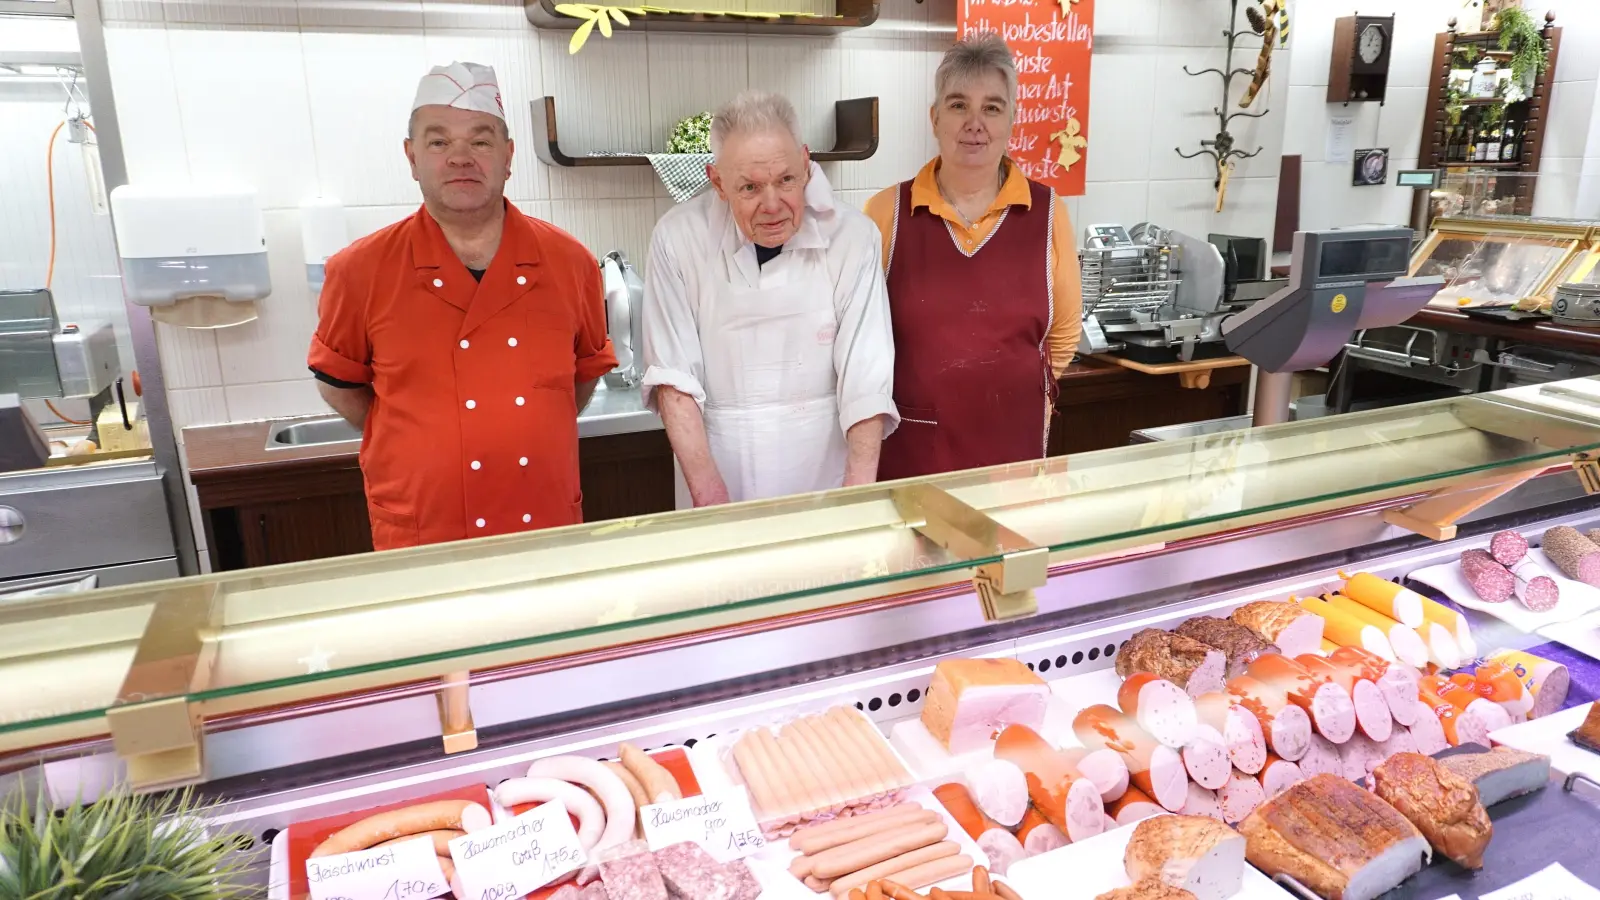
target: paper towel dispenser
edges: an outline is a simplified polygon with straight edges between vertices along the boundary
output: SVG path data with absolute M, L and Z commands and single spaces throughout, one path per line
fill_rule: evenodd
M 183 185 L 173 186 L 121 185 L 111 192 L 113 224 L 122 266 L 124 295 L 131 302 L 152 308 L 152 315 L 161 320 L 193 327 L 216 327 L 255 319 L 254 301 L 270 295 L 271 286 L 263 217 L 253 188 L 234 186 Z

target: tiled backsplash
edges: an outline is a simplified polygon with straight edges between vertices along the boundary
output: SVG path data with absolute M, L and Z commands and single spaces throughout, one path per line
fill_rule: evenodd
M 495 65 L 519 146 L 508 195 L 521 209 L 570 230 L 598 254 L 618 248 L 642 263 L 652 224 L 672 203 L 649 169 L 575 170 L 547 168 L 533 154 L 530 103 L 545 94 L 556 97 L 563 148 L 572 151 L 659 148 L 674 122 L 751 86 L 780 91 L 794 100 L 811 146 L 832 146 L 834 100 L 880 96 L 880 148 L 872 160 L 828 165 L 828 175 L 846 201 L 859 206 L 877 190 L 911 176 L 935 151 L 927 119 L 935 67 L 954 30 L 955 0 L 885 0 L 877 24 L 832 38 L 627 32 L 592 38 L 578 56 L 567 54 L 568 32 L 540 32 L 527 23 L 519 3 L 505 0 L 276 0 L 246 4 L 231 0 L 103 0 L 116 99 L 132 181 L 218 176 L 251 182 L 264 201 L 274 287 L 256 322 L 214 332 L 159 327 L 159 340 L 177 426 L 323 411 L 303 363 L 316 312 L 301 263 L 298 204 L 317 193 L 345 203 L 354 237 L 408 216 L 420 199 L 400 150 L 414 83 L 429 66 L 461 58 Z M 1212 176 L 1202 160 L 1179 160 L 1173 146 L 1192 147 L 1215 132 L 1216 82 L 1184 77 L 1180 68 L 1219 65 L 1223 0 L 1100 0 L 1093 67 L 1087 195 L 1070 201 L 1077 223 L 1143 221 L 1204 232 L 1270 234 L 1289 86 L 1277 78 L 1265 99 L 1269 117 L 1235 122 L 1241 144 L 1264 145 L 1262 161 L 1241 166 L 1231 186 L 1226 212 L 1213 214 Z

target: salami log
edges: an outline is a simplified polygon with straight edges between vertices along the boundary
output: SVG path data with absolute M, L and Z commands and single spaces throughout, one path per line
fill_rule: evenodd
M 1515 581 L 1509 570 L 1498 562 L 1486 551 L 1479 549 L 1469 549 L 1461 554 L 1460 563 L 1463 577 L 1480 599 L 1490 603 L 1499 603 L 1510 599 L 1514 591 Z
M 1104 831 L 1103 803 L 1098 789 L 1071 765 L 1063 755 L 1028 726 L 1011 724 L 996 739 L 995 758 L 1016 764 L 1025 773 L 1029 796 L 1035 806 L 1073 841 L 1080 841 Z
M 1134 635 L 1116 655 L 1115 668 L 1117 674 L 1125 679 L 1137 672 L 1149 672 L 1176 684 L 1193 696 L 1220 688 L 1225 676 L 1226 661 L 1223 653 L 1197 641 L 1157 629 L 1144 629 Z
M 1259 720 L 1248 710 L 1239 705 L 1236 698 L 1221 692 L 1203 694 L 1195 700 L 1197 715 L 1201 723 L 1221 733 L 1232 765 L 1246 774 L 1256 774 L 1266 762 L 1267 743 Z
M 1529 541 L 1521 534 L 1514 531 L 1502 531 L 1494 535 L 1490 540 L 1489 553 L 1495 561 L 1508 568 L 1513 566 L 1525 558 L 1529 548 Z
M 1413 723 L 1417 714 L 1418 680 L 1414 672 L 1401 665 L 1394 664 L 1359 648 L 1351 647 L 1341 647 L 1329 654 L 1329 662 L 1350 669 L 1356 678 L 1375 681 L 1397 723 L 1408 726 Z
M 1130 783 L 1172 812 L 1181 809 L 1187 795 L 1187 773 L 1179 753 L 1158 743 L 1130 718 L 1114 708 L 1103 704 L 1088 707 L 1079 713 L 1073 723 L 1074 733 L 1086 748 L 1113 750 L 1122 756 L 1130 775 Z
M 1226 781 L 1233 768 L 1225 739 L 1222 734 L 1209 726 L 1197 725 L 1190 742 L 1182 749 L 1181 754 L 1186 770 L 1193 781 L 1203 787 L 1214 790 L 1221 787 Z
M 1132 717 L 1142 728 L 1163 745 L 1175 749 L 1182 749 L 1191 741 L 1197 721 L 1193 703 L 1183 688 L 1150 672 L 1135 672 L 1124 681 L 1118 692 L 1118 704 L 1123 712 Z
M 1544 554 L 1568 577 L 1600 588 L 1600 547 L 1575 529 L 1567 526 L 1558 526 L 1545 531 L 1542 542 Z
M 1304 710 L 1290 702 L 1285 691 L 1247 676 L 1228 681 L 1227 692 L 1238 704 L 1256 717 L 1266 738 L 1270 750 L 1282 758 L 1292 761 L 1298 760 L 1306 751 L 1312 731 L 1310 719 Z
M 1354 733 L 1356 726 L 1355 710 L 1350 693 L 1329 678 L 1315 674 L 1290 658 L 1274 655 L 1259 658 L 1248 667 L 1250 677 L 1283 691 L 1291 702 L 1303 709 L 1309 716 L 1317 732 L 1336 744 L 1343 743 Z
M 1509 568 L 1514 581 L 1514 596 L 1525 608 L 1535 612 L 1545 612 L 1557 607 L 1560 597 L 1559 585 L 1544 568 L 1530 557 L 1521 560 Z
M 1376 681 L 1362 677 L 1357 669 L 1331 661 L 1324 657 L 1307 654 L 1296 658 L 1296 662 L 1315 675 L 1329 680 L 1338 685 L 1349 694 L 1354 708 L 1356 724 L 1364 734 L 1376 741 L 1386 740 L 1391 733 L 1394 721 L 1390 708 Z

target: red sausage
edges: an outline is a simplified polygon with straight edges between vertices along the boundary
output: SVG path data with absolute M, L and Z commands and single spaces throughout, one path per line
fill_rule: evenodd
M 1237 699 L 1225 693 L 1214 692 L 1200 695 L 1195 701 L 1199 721 L 1222 734 L 1233 766 L 1246 774 L 1256 774 L 1265 763 L 1268 747 L 1261 725 L 1255 715 L 1238 704 Z
M 1376 741 L 1386 741 L 1391 734 L 1394 720 L 1388 704 L 1375 681 L 1360 677 L 1354 668 L 1334 663 L 1320 656 L 1306 654 L 1294 659 L 1314 675 L 1330 680 L 1350 695 L 1354 708 L 1356 723 L 1362 733 Z
M 1218 791 L 1217 798 L 1221 806 L 1223 821 L 1234 826 L 1246 818 L 1265 801 L 1266 796 L 1261 784 L 1256 777 L 1235 771 L 1225 786 Z
M 1238 704 L 1256 717 L 1270 749 L 1284 760 L 1296 761 L 1306 753 L 1312 731 L 1310 719 L 1304 710 L 1290 703 L 1286 692 L 1248 676 L 1243 676 L 1228 682 L 1227 693 L 1236 699 Z
M 1337 745 L 1348 740 L 1356 728 L 1355 708 L 1350 694 L 1329 679 L 1315 674 L 1290 658 L 1279 655 L 1264 655 L 1253 662 L 1246 668 L 1250 676 L 1284 691 L 1291 702 L 1305 710 L 1318 732 Z
M 1134 718 L 1137 724 L 1163 745 L 1176 749 L 1182 749 L 1190 742 L 1196 723 L 1196 715 L 1193 703 L 1184 689 L 1149 672 L 1137 672 L 1127 678 L 1118 690 L 1118 704 L 1124 713 Z
M 1358 678 L 1372 681 L 1377 684 L 1396 722 L 1409 727 L 1416 721 L 1419 708 L 1417 704 L 1419 684 L 1416 675 L 1403 665 L 1393 664 L 1361 648 L 1351 647 L 1338 647 L 1327 657 L 1331 663 L 1352 669 Z
M 1204 788 L 1215 790 L 1225 784 L 1232 770 L 1232 765 L 1224 737 L 1210 726 L 1198 725 L 1195 729 L 1190 743 L 1183 748 L 1181 753 L 1185 768 L 1192 780 Z
M 1160 744 L 1128 717 L 1114 708 L 1101 704 L 1085 708 L 1073 721 L 1073 731 L 1087 748 L 1113 750 L 1123 757 L 1130 775 L 1130 782 L 1170 811 L 1180 810 L 1186 799 L 1188 777 L 1181 757 L 1178 752 Z
M 1067 758 L 1031 729 L 1023 725 L 1011 725 L 1004 729 L 996 740 L 994 757 L 1017 765 L 1025 774 L 1030 799 L 1045 817 L 1075 841 L 1080 841 L 1104 831 L 1103 802 L 1097 787 L 1068 762 Z

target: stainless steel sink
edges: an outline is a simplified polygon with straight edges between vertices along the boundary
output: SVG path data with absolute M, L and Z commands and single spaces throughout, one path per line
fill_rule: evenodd
M 275 423 L 270 427 L 266 446 L 267 450 L 349 443 L 359 443 L 362 436 L 360 431 L 340 417 L 331 416 L 312 419 L 291 420 Z

